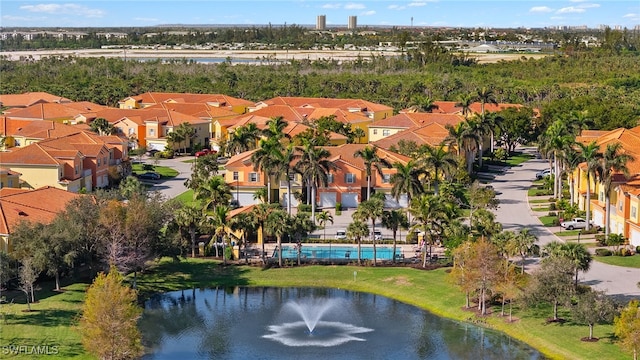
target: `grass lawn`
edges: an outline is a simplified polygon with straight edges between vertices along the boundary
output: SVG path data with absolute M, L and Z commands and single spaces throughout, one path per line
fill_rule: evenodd
M 546 196 L 553 197 L 553 192 L 548 190 L 542 189 L 538 189 L 537 186 L 532 186 L 532 187 L 528 189 L 527 195 L 530 196 Z
M 529 202 L 531 204 L 545 204 L 550 203 L 547 198 L 543 199 L 530 199 Z
M 519 153 L 515 153 L 505 162 L 510 166 L 517 166 L 533 158 L 533 156 L 529 154 Z
M 600 262 L 612 265 L 635 268 L 640 268 L 640 255 L 635 255 L 631 256 L 595 256 L 594 259 Z
M 568 236 L 577 236 L 580 232 L 582 230 L 564 230 L 562 231 L 561 231 L 554 233 L 555 235 L 563 237 Z M 585 237 L 586 239 L 586 234 Z
M 556 226 L 555 224 L 554 226 L 554 220 L 557 220 L 557 216 L 541 216 L 539 218 L 543 225 L 547 227 Z
M 530 208 L 534 211 L 541 212 L 549 212 L 549 207 L 547 206 L 535 206 L 533 207 Z
M 409 268 L 333 266 L 312 266 L 264 269 L 259 267 L 233 266 L 222 267 L 218 262 L 198 259 L 194 260 L 189 259 L 178 263 L 165 259 L 137 279 L 141 295 L 198 287 L 233 286 L 329 287 L 373 293 L 392 298 L 458 321 L 467 321 L 476 315 L 461 308 L 464 304 L 464 294 L 447 280 L 447 269 L 425 271 Z M 492 307 L 492 314 L 480 320 L 489 328 L 504 332 L 513 337 L 528 343 L 554 359 L 625 359 L 631 356 L 622 352 L 611 340 L 612 325 L 596 325 L 594 334 L 601 341 L 593 343 L 580 342 L 580 338 L 588 335 L 588 327 L 573 323 L 567 311 L 561 311 L 561 316 L 567 320 L 564 324 L 546 324 L 545 319 L 551 315 L 551 307 L 546 306 L 522 311 L 515 309 L 514 314 L 519 320 L 510 324 L 499 316 L 500 307 Z M 37 312 L 23 314 L 24 304 L 11 305 L 15 308 L 0 336 L 3 344 L 19 343 L 34 344 L 60 344 L 60 354 L 50 358 L 81 359 L 91 358 L 83 353 L 80 343 L 80 335 L 73 327 L 77 321 L 76 315 L 81 306 L 85 284 L 75 284 L 67 287 L 65 292 L 50 296 L 33 305 Z M 353 280 L 353 271 L 358 271 L 357 281 Z
M 153 171 L 159 173 L 162 177 L 167 178 L 172 178 L 178 175 L 178 171 L 172 168 L 164 166 L 155 166 L 154 164 L 152 172 Z M 133 164 L 132 167 L 133 172 L 137 174 L 144 173 L 148 171 L 143 169 L 143 164 Z

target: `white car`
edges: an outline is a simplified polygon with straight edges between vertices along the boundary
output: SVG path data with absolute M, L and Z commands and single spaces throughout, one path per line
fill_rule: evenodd
M 587 223 L 585 219 L 581 218 L 574 218 L 571 220 L 562 222 L 560 225 L 563 228 L 568 230 L 579 229 L 585 229 Z M 591 219 L 589 223 L 590 223 L 591 227 L 595 227 L 597 229 L 601 228 L 598 225 L 594 225 L 593 221 Z
M 551 170 L 552 169 L 545 169 L 536 173 L 536 179 L 539 180 L 545 178 L 549 176 L 553 173 Z
M 346 239 L 346 230 L 341 230 L 343 229 L 336 231 L 335 239 L 337 240 L 341 240 Z
M 382 236 L 381 231 L 377 230 L 372 233 L 374 239 L 377 240 L 382 240 Z

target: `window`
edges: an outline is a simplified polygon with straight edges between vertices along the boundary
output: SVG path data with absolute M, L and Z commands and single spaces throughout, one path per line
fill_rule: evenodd
M 634 220 L 636 220 L 637 212 L 637 208 L 636 206 L 632 206 L 631 209 L 631 218 Z
M 258 173 L 254 172 L 250 172 L 252 173 L 249 173 L 249 182 L 258 182 L 259 180 L 259 178 Z
M 132 127 L 133 128 L 129 128 L 128 131 L 128 135 L 133 135 L 135 133 L 135 129 Z
M 101 159 L 99 158 L 97 158 L 97 166 L 100 167 L 101 165 Z
M 149 136 L 155 136 L 155 129 L 149 129 Z
M 382 182 L 385 183 L 390 183 L 391 174 L 383 174 L 382 178 Z
M 348 183 L 355 183 L 356 179 L 356 178 L 355 174 L 349 173 L 345 175 L 345 182 Z
M 234 171 L 233 174 L 233 179 L 234 181 L 238 181 L 239 179 L 239 173 L 236 171 Z
M 75 165 L 75 173 L 76 175 L 79 174 L 79 166 L 77 165 Z
M 605 192 L 601 191 L 599 193 L 598 201 L 603 202 L 604 200 L 604 193 Z
M 8 181 L 8 187 L 13 187 L 13 179 L 9 178 Z M 1 187 L 1 182 L 0 185 Z
M 618 203 L 618 210 L 621 211 L 623 210 L 623 203 L 624 202 L 620 201 Z
M 373 129 L 373 134 L 376 135 L 377 135 L 377 129 Z
M 327 174 L 327 183 L 330 184 L 334 182 L 334 175 L 332 174 Z
M 390 130 L 386 129 L 384 129 L 382 134 L 384 135 L 382 136 L 389 136 L 390 134 Z

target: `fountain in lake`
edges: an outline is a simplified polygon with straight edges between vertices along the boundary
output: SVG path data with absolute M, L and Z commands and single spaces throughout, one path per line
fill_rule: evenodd
M 335 321 L 322 320 L 328 316 L 334 319 L 337 315 L 344 319 L 349 314 L 345 314 L 345 302 L 340 299 L 322 298 L 309 298 L 304 300 L 288 301 L 283 307 L 283 315 L 288 317 L 292 315 L 302 320 L 286 322 L 276 325 L 271 325 L 267 328 L 271 333 L 263 336 L 263 338 L 270 339 L 292 347 L 309 346 L 328 347 L 340 345 L 352 341 L 367 341 L 365 339 L 356 335 L 373 331 L 373 329 L 358 326 L 340 321 Z

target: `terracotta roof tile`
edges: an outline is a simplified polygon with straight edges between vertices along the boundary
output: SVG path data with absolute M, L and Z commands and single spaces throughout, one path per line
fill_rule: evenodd
M 38 121 L 31 121 L 12 135 L 38 139 L 45 139 L 61 137 L 81 132 L 81 130 L 73 126 L 63 124 L 47 120 L 42 120 Z
M 388 149 L 397 144 L 402 140 L 409 142 L 414 142 L 419 146 L 425 144 L 436 146 L 440 145 L 448 135 L 448 131 L 443 124 L 435 123 L 430 123 L 425 125 L 404 130 L 397 133 L 376 141 L 373 144 L 382 148 Z
M 359 109 L 371 112 L 387 111 L 392 110 L 392 107 L 367 101 L 360 99 L 347 99 L 325 98 L 290 97 L 278 97 L 260 102 L 269 106 L 276 105 L 289 105 L 295 107 L 331 108 L 338 108 L 344 110 L 352 110 Z
M 221 94 L 204 94 L 182 93 L 147 92 L 136 96 L 128 97 L 145 104 L 155 104 L 170 101 L 174 101 L 186 103 L 208 103 L 212 105 L 217 104 L 222 107 L 227 106 L 243 106 L 241 105 L 249 106 L 254 104 L 250 101 Z
M 4 94 L 0 95 L 0 103 L 5 107 L 27 107 L 35 104 L 40 102 L 57 103 L 67 103 L 72 101 L 69 99 L 54 95 L 44 92 L 27 92 L 20 94 Z

